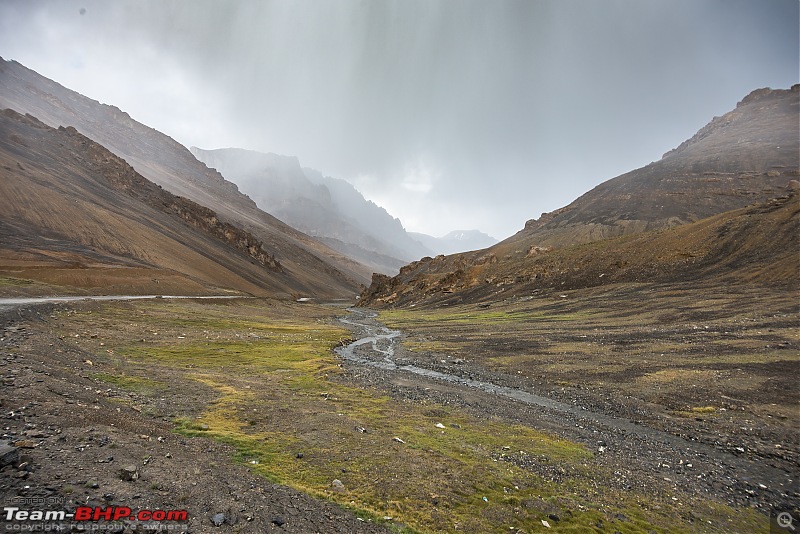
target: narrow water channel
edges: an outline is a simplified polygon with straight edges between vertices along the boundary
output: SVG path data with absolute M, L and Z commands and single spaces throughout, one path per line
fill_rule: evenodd
M 689 440 L 657 429 L 635 423 L 630 420 L 595 412 L 527 391 L 408 364 L 398 364 L 394 358 L 397 345 L 402 332 L 385 327 L 376 321 L 377 313 L 369 310 L 350 307 L 348 316 L 338 319 L 359 337 L 356 341 L 336 349 L 336 353 L 342 358 L 355 364 L 398 373 L 409 373 L 422 377 L 485 392 L 529 405 L 541 407 L 555 414 L 566 425 L 578 424 L 605 436 L 611 432 L 640 438 L 647 441 L 660 443 L 684 454 L 691 450 L 696 454 L 705 457 L 713 457 L 741 471 L 744 479 L 775 482 L 786 479 L 787 473 L 717 449 L 710 445 L 693 440 Z

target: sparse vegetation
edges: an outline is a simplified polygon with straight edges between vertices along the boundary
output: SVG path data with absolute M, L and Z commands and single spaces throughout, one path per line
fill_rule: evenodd
M 185 394 L 175 390 L 176 432 L 185 436 L 211 437 L 235 447 L 235 459 L 268 479 L 341 504 L 372 520 L 393 525 L 399 531 L 492 531 L 539 528 L 545 519 L 560 529 L 585 531 L 603 524 L 621 532 L 692 531 L 682 511 L 684 505 L 671 500 L 669 493 L 650 495 L 596 483 L 614 475 L 585 446 L 503 419 L 479 418 L 462 409 L 427 400 L 412 402 L 399 401 L 379 391 L 350 384 L 330 349 L 351 334 L 331 324 L 331 308 L 244 301 L 238 304 L 203 304 L 184 302 L 148 302 L 105 304 L 100 312 L 71 315 L 63 328 L 75 331 L 100 320 L 116 334 L 109 351 L 100 353 L 95 364 L 108 369 L 94 375 L 100 380 L 152 398 L 161 382 L 182 383 L 200 396 L 188 403 Z M 531 303 L 530 308 L 492 311 L 485 326 L 494 334 L 510 329 L 554 329 L 589 321 L 592 326 L 607 320 L 607 315 L 557 309 L 538 309 Z M 478 322 L 462 320 L 472 313 L 466 310 L 391 312 L 391 324 L 438 339 L 431 328 L 466 329 L 466 335 L 459 341 L 442 336 L 451 348 L 476 341 Z M 761 516 L 751 511 L 738 511 L 698 498 L 692 503 L 693 517 L 722 525 L 731 520 L 757 528 Z M 499 365 L 498 356 L 481 360 L 488 365 Z M 707 415 L 704 405 L 694 404 L 698 414 Z M 558 323 L 540 320 L 544 316 L 562 318 Z M 100 340 L 80 338 L 85 347 Z M 563 378 L 574 377 L 574 371 L 562 370 Z M 517 365 L 528 360 L 511 359 Z

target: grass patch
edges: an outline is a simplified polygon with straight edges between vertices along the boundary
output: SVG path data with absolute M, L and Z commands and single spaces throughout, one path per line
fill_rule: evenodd
M 167 384 L 156 380 L 136 376 L 101 373 L 95 373 L 93 377 L 99 380 L 116 386 L 125 390 L 142 394 L 152 394 L 167 389 Z
M 431 310 L 418 311 L 404 310 L 382 310 L 379 315 L 380 320 L 391 327 L 398 328 L 415 324 L 435 323 L 440 324 L 498 324 L 519 322 L 524 323 L 540 322 L 587 321 L 593 314 L 587 311 L 577 311 L 561 313 L 547 313 L 542 311 L 520 310 L 492 311 L 465 311 Z
M 24 286 L 28 286 L 34 284 L 34 281 L 29 279 L 17 278 L 14 277 L 0 276 L 0 287 L 7 286 L 17 287 Z
M 65 317 L 65 334 L 98 325 L 117 336 L 105 342 L 114 355 L 95 359 L 98 366 L 105 360 L 116 366 L 113 373 L 95 375 L 98 379 L 153 396 L 163 383 L 193 383 L 212 392 L 211 399 L 176 418 L 176 431 L 182 435 L 210 437 L 232 445 L 236 459 L 271 480 L 336 502 L 375 522 L 390 516 L 392 523 L 421 532 L 499 532 L 544 530 L 541 520 L 548 520 L 556 530 L 583 532 L 603 528 L 624 533 L 693 531 L 693 523 L 685 517 L 688 503 L 674 504 L 670 495 L 645 495 L 602 482 L 615 478 L 584 446 L 520 425 L 477 418 L 450 406 L 426 402 L 400 402 L 376 391 L 347 385 L 336 378 L 342 372 L 330 349 L 351 334 L 328 323 L 331 311 L 311 305 L 205 304 L 186 302 L 137 302 L 102 306 L 101 311 Z M 691 508 L 699 521 L 713 520 L 717 525 L 735 515 L 738 529 L 749 530 L 761 516 L 747 510 L 736 514 L 732 509 L 693 502 Z M 528 313 L 479 312 L 480 318 L 513 331 L 520 320 L 541 326 L 553 315 L 580 322 L 580 314 Z M 435 314 L 452 318 L 441 325 L 478 324 L 474 313 L 442 311 Z M 160 378 L 163 382 L 133 376 L 144 372 Z M 82 337 L 78 341 L 91 348 L 93 342 Z M 547 516 L 558 515 L 558 523 Z

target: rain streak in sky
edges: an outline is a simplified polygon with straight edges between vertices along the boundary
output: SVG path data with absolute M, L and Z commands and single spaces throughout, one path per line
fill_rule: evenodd
M 521 229 L 526 220 L 561 207 L 599 183 L 660 158 L 712 119 L 730 110 L 749 92 L 760 87 L 786 88 L 798 82 L 800 4 L 795 0 L 428 0 L 137 1 L 3 0 L 0 4 L 0 57 L 17 61 L 85 95 L 128 111 L 132 117 L 169 135 L 185 145 L 206 148 L 238 147 L 299 157 L 302 164 L 347 181 L 402 221 L 407 229 L 438 236 L 455 229 L 479 229 L 501 239 Z

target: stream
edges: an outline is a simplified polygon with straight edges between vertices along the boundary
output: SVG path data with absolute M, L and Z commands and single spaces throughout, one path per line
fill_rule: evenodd
M 375 320 L 377 313 L 365 310 L 350 308 L 351 315 L 338 319 L 343 323 L 355 328 L 361 338 L 345 346 L 335 349 L 338 355 L 351 362 L 388 371 L 405 372 L 436 380 L 459 385 L 561 413 L 570 414 L 594 423 L 636 434 L 643 434 L 651 438 L 656 437 L 675 446 L 685 446 L 687 442 L 679 437 L 636 424 L 628 420 L 597 413 L 569 404 L 523 390 L 499 385 L 488 382 L 433 370 L 409 364 L 399 364 L 394 361 L 395 346 L 402 333 L 379 324 Z M 377 359 L 369 358 L 364 352 L 379 355 Z M 366 345 L 371 346 L 368 351 L 358 350 Z
M 787 480 L 787 472 L 734 455 L 693 439 L 688 439 L 625 419 L 589 410 L 524 390 L 500 385 L 485 381 L 420 367 L 416 365 L 395 362 L 395 354 L 402 332 L 388 328 L 376 321 L 377 313 L 366 309 L 349 308 L 350 315 L 338 319 L 360 338 L 335 350 L 340 357 L 356 365 L 375 368 L 392 373 L 409 373 L 421 377 L 483 392 L 544 409 L 554 415 L 556 420 L 565 425 L 585 428 L 597 437 L 617 435 L 615 439 L 624 441 L 634 437 L 644 443 L 658 443 L 660 448 L 669 448 L 681 456 L 691 451 L 698 457 L 715 459 L 721 464 L 738 471 L 741 479 L 760 482 L 773 483 Z

